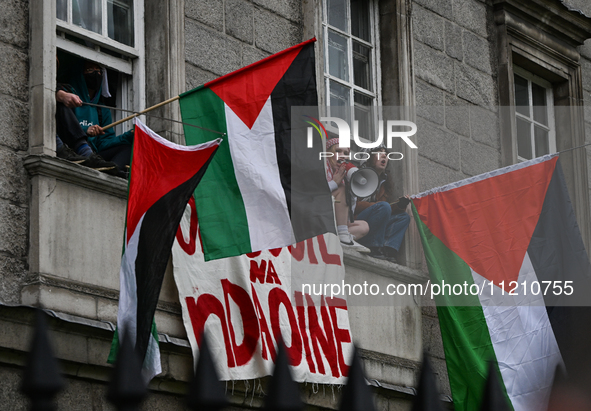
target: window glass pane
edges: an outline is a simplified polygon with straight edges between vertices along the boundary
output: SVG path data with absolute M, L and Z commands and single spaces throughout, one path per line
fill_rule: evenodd
M 102 24 L 102 9 L 100 0 L 72 0 L 72 16 L 73 20 L 72 23 L 85 29 L 101 34 Z
M 328 49 L 329 57 L 328 61 L 329 67 L 329 73 L 333 76 L 337 77 L 345 81 L 349 81 L 348 69 L 348 50 L 346 38 L 334 32 L 329 31 L 328 40 Z
M 532 159 L 531 134 L 531 130 L 530 123 L 520 118 L 517 118 L 517 134 L 518 152 L 518 156 L 527 159 Z
M 133 0 L 108 0 L 107 4 L 108 16 L 108 37 L 124 44 L 131 46 L 133 46 Z
M 355 118 L 359 123 L 358 135 L 370 141 L 375 141 L 376 137 L 374 134 L 373 126 L 372 107 L 373 98 L 357 92 L 354 92 L 354 112 Z
M 346 6 L 347 0 L 327 0 L 327 9 L 328 23 L 333 26 L 343 31 L 348 32 L 347 28 L 346 11 Z
M 64 21 L 67 21 L 67 0 L 57 0 L 56 3 L 56 18 Z
M 545 88 L 534 83 L 532 83 L 532 91 L 533 109 L 534 119 L 542 124 L 547 125 L 548 123 L 547 109 L 546 90 Z
M 549 154 L 549 138 L 548 131 L 540 127 L 536 126 L 535 125 L 534 130 L 535 152 L 537 158 L 544 155 Z
M 370 25 L 369 0 L 351 0 L 351 29 L 352 35 L 364 40 L 371 43 L 370 30 Z
M 354 84 L 372 92 L 371 65 L 371 52 L 370 48 L 354 41 L 353 44 L 353 64 Z
M 515 104 L 517 112 L 524 115 L 528 117 L 530 116 L 529 111 L 529 103 L 528 82 L 527 80 L 517 75 L 514 75 L 515 97 Z
M 350 106 L 349 88 L 341 85 L 333 81 L 330 81 L 330 106 Z

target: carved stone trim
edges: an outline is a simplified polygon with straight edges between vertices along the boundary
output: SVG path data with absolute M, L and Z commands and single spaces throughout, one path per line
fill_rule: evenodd
M 381 0 L 379 4 L 380 30 L 380 52 L 382 64 L 381 69 L 382 101 L 383 106 L 394 106 L 400 108 L 400 119 L 416 122 L 415 103 L 415 89 L 413 53 L 412 18 L 412 2 L 408 0 Z M 398 179 L 394 190 L 401 195 L 419 192 L 418 150 L 410 149 L 406 144 L 402 144 L 395 150 L 403 153 L 404 157 L 403 161 L 395 161 L 390 167 L 394 175 L 403 177 Z M 403 263 L 412 268 L 420 268 L 423 260 L 419 234 L 415 227 L 412 223 L 406 234 L 400 254 L 404 257 Z
M 575 11 L 568 10 L 566 6 L 556 0 L 533 0 L 526 2 L 514 0 L 493 0 L 497 33 L 498 55 L 498 79 L 500 110 L 501 151 L 503 166 L 517 163 L 517 146 L 514 105 L 514 84 L 513 65 L 518 65 L 552 83 L 554 94 L 554 107 L 569 107 L 569 112 L 563 108 L 555 110 L 558 152 L 580 146 L 585 142 L 584 120 L 582 107 L 583 97 L 580 56 L 577 46 L 583 43 L 587 38 L 591 38 L 591 19 Z M 583 239 L 588 250 L 591 245 L 591 215 L 589 205 L 586 153 L 582 150 L 576 150 L 561 155 L 563 168 L 567 184 Z
M 40 273 L 33 273 L 28 276 L 26 285 L 42 284 L 47 286 L 65 289 L 79 293 L 101 298 L 108 299 L 112 301 L 117 301 L 119 297 L 119 291 L 95 285 L 89 286 L 88 284 L 73 280 L 55 276 L 50 274 Z M 157 308 L 162 311 L 177 315 L 181 315 L 181 308 L 179 304 L 161 301 L 158 301 Z
M 526 1 L 518 0 L 493 0 L 494 12 L 503 11 L 519 19 L 512 19 L 514 23 L 521 19 L 558 39 L 567 43 L 571 46 L 578 46 L 583 44 L 585 40 L 591 37 L 591 19 L 574 10 L 569 10 L 565 5 L 558 1 L 552 0 L 530 0 Z
M 52 177 L 62 181 L 121 198 L 127 198 L 127 181 L 121 178 L 115 177 L 59 158 L 46 155 L 28 155 L 24 161 L 24 166 L 31 177 L 40 176 Z
M 348 250 L 343 250 L 343 254 L 345 265 L 356 268 L 375 273 L 381 276 L 391 278 L 406 284 L 410 284 L 425 283 L 428 279 L 427 275 L 421 271 L 404 266 L 373 258 L 357 252 Z

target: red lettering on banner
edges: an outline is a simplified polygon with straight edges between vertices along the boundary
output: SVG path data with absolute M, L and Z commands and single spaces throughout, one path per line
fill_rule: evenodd
M 313 240 L 311 239 L 307 239 L 306 241 L 307 245 L 309 261 L 310 264 L 318 264 L 318 261 L 315 254 L 314 249 Z
M 321 256 L 324 263 L 328 265 L 330 264 L 337 265 L 341 266 L 341 260 L 339 254 L 332 254 L 328 253 L 327 246 L 325 241 L 324 236 L 320 235 L 317 239 Z
M 303 300 L 303 296 L 301 292 L 297 291 L 294 293 L 296 305 L 296 309 L 298 317 L 300 332 L 302 336 L 305 355 L 308 365 L 310 372 L 316 373 L 316 369 L 309 344 L 309 337 L 307 332 L 305 316 L 305 308 Z
M 297 366 L 301 363 L 302 357 L 302 340 L 291 302 L 289 298 L 283 289 L 276 287 L 269 292 L 268 298 L 271 326 L 276 341 L 284 341 L 281 332 L 279 311 L 280 305 L 284 306 L 288 316 L 291 332 L 291 346 L 286 347 L 291 366 Z
M 302 241 L 290 246 L 288 246 L 288 250 L 289 250 L 293 258 L 297 261 L 302 261 L 304 257 L 305 249 L 305 243 L 306 242 Z
M 317 365 L 320 373 L 325 374 L 324 365 L 320 348 L 322 348 L 322 351 L 330 366 L 332 375 L 337 378 L 340 376 L 338 364 L 337 352 L 334 343 L 334 336 L 327 308 L 322 296 L 320 309 L 324 328 L 324 332 L 319 324 L 317 311 L 311 296 L 306 294 L 306 298 L 308 309 L 309 330 Z
M 266 283 L 272 283 L 276 284 L 281 285 L 278 275 L 273 264 L 271 260 L 269 260 L 268 263 L 267 274 L 266 279 Z
M 351 343 L 351 336 L 348 329 L 342 329 L 338 327 L 337 314 L 337 309 L 347 311 L 346 300 L 341 298 L 333 297 L 335 298 L 327 297 L 326 299 L 328 304 L 333 326 L 340 368 L 344 377 L 348 375 L 349 366 L 346 363 L 344 358 L 342 344 L 345 343 Z
M 276 270 L 271 260 L 261 260 L 260 265 L 254 260 L 250 260 L 250 280 L 253 284 L 257 282 L 263 284 L 265 283 L 282 285 L 279 278 Z
M 283 248 L 274 248 L 276 249 L 271 249 L 269 250 L 271 254 L 275 257 L 276 257 L 281 253 L 282 249 Z
M 198 224 L 194 197 L 191 197 L 188 203 L 190 207 L 191 211 L 190 219 L 189 240 L 187 244 L 184 239 L 180 223 L 176 233 L 176 238 L 179 244 L 184 251 L 189 255 L 194 255 L 196 248 L 196 242 L 197 228 Z
M 226 279 L 221 280 L 225 300 L 226 312 L 232 346 L 236 361 L 236 366 L 240 366 L 248 363 L 254 354 L 258 341 L 260 335 L 259 330 L 259 325 L 253 304 L 246 290 Z M 230 297 L 239 307 L 244 336 L 243 340 L 241 344 L 237 344 L 235 336 L 234 327 L 231 320 L 231 313 L 229 299 Z
M 269 330 L 267 322 L 261 305 L 253 285 L 251 285 L 252 294 L 255 308 L 257 312 L 259 323 L 261 336 L 260 336 L 262 348 L 262 358 L 266 360 L 267 358 L 267 346 L 268 346 L 272 361 L 275 362 L 276 357 L 276 353 L 272 336 Z
M 246 255 L 250 258 L 254 258 L 260 255 L 261 253 L 261 251 L 257 251 L 255 252 L 247 253 Z
M 210 315 L 214 315 L 218 317 L 220 321 L 226 350 L 228 367 L 235 367 L 235 361 L 228 332 L 228 328 L 225 315 L 224 308 L 220 301 L 215 296 L 208 294 L 204 294 L 199 297 L 196 303 L 194 297 L 186 297 L 186 302 L 191 322 L 198 344 L 200 344 L 201 336 L 202 336 L 205 324 Z
M 256 261 L 252 260 L 250 260 L 250 281 L 254 283 L 258 280 L 258 282 L 262 284 L 265 282 L 266 262 L 267 261 L 263 260 L 261 262 L 259 266 Z

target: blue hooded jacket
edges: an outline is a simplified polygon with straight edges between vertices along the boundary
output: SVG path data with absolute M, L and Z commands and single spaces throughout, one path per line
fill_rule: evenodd
M 98 125 L 102 127 L 113 122 L 110 109 L 96 107 L 85 105 L 81 105 L 83 106 L 74 108 L 74 112 L 82 128 L 85 132 L 92 125 Z M 115 135 L 114 128 L 105 129 L 105 134 L 86 138 L 93 149 L 93 150 L 99 153 L 114 146 L 123 145 L 131 145 L 133 142 L 133 130 L 130 130 L 120 135 Z M 91 102 L 86 82 L 83 75 L 83 62 L 76 68 L 75 73 L 69 81 L 70 86 L 72 86 L 76 94 L 80 97 L 83 102 L 99 104 L 102 86 L 100 86 Z M 99 120 L 99 110 L 101 115 Z

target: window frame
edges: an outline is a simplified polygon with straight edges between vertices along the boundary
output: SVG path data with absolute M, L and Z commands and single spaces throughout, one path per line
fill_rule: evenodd
M 140 5 L 143 12 L 143 1 L 139 0 L 133 0 L 133 16 L 134 46 L 130 46 L 112 39 L 106 35 L 97 33 L 91 30 L 85 29 L 72 23 L 72 0 L 66 0 L 67 14 L 67 20 L 65 21 L 56 17 L 56 26 L 58 30 L 61 30 L 80 38 L 90 41 L 99 45 L 132 57 L 139 57 L 139 50 L 136 46 L 138 40 L 136 28 L 139 24 L 143 26 L 143 18 L 139 18 L 138 7 Z M 107 0 L 99 0 L 101 3 L 101 30 L 103 33 L 108 30 L 107 14 Z
M 133 0 L 133 25 L 134 47 L 123 44 L 108 37 L 83 28 L 66 21 L 55 18 L 55 47 L 88 60 L 94 61 L 106 67 L 122 73 L 121 80 L 117 94 L 117 107 L 125 110 L 140 111 L 144 109 L 146 100 L 145 81 L 144 15 L 144 0 Z M 126 117 L 129 113 L 113 109 L 112 118 L 116 121 Z M 93 44 L 94 48 L 89 47 L 68 39 L 65 35 L 70 35 Z M 68 21 L 72 20 L 72 0 L 67 0 L 67 7 Z M 123 133 L 130 125 L 117 125 L 114 131 L 118 134 Z M 103 48 L 121 54 L 121 58 L 116 57 L 101 50 Z M 106 0 L 103 0 L 103 15 L 106 15 Z M 106 16 L 103 20 L 103 32 L 105 27 Z M 55 10 L 57 4 L 52 1 Z
M 377 0 L 368 0 L 370 23 L 370 42 L 354 36 L 351 32 L 351 6 L 350 0 L 343 0 L 347 3 L 346 12 L 346 19 L 349 33 L 329 24 L 327 18 L 328 0 L 320 0 L 321 9 L 320 24 L 321 24 L 323 53 L 322 58 L 324 62 L 322 69 L 322 83 L 324 90 L 323 96 L 328 111 L 327 115 L 330 116 L 330 82 L 332 81 L 345 87 L 349 90 L 349 103 L 353 110 L 350 117 L 355 120 L 355 106 L 354 97 L 356 91 L 371 98 L 372 102 L 371 111 L 374 129 L 383 115 L 376 108 L 381 105 L 381 77 L 380 58 L 379 23 L 380 19 Z M 347 38 L 347 59 L 349 82 L 330 74 L 328 38 L 329 30 Z M 370 64 L 371 76 L 371 85 L 374 92 L 355 85 L 353 62 L 353 39 L 364 46 L 371 48 L 371 60 Z M 339 131 L 329 123 L 325 128 L 334 133 Z
M 535 142 L 533 129 L 536 125 L 548 130 L 549 154 L 556 152 L 556 133 L 554 113 L 554 96 L 552 84 L 548 81 L 518 66 L 513 66 L 513 74 L 518 75 L 528 81 L 528 101 L 529 117 L 519 113 L 515 107 L 516 120 L 520 118 L 530 123 L 530 145 L 532 152 L 532 158 L 536 158 L 535 151 Z M 537 122 L 533 117 L 533 107 L 532 84 L 535 84 L 545 89 L 546 93 L 546 106 L 548 122 L 547 125 Z M 521 156 L 517 152 L 517 158 L 519 162 L 529 160 Z
M 591 22 L 585 17 L 549 0 L 532 0 L 527 4 L 517 0 L 494 0 L 495 4 L 494 17 L 497 41 L 499 109 L 499 125 L 501 149 L 501 160 L 504 167 L 518 162 L 517 150 L 514 84 L 514 67 L 520 67 L 549 82 L 552 88 L 557 152 L 563 152 L 560 157 L 566 183 L 575 212 L 581 234 L 587 250 L 591 250 L 591 216 L 586 151 L 573 149 L 585 144 L 585 130 L 583 104 L 582 72 L 578 47 L 591 35 Z

